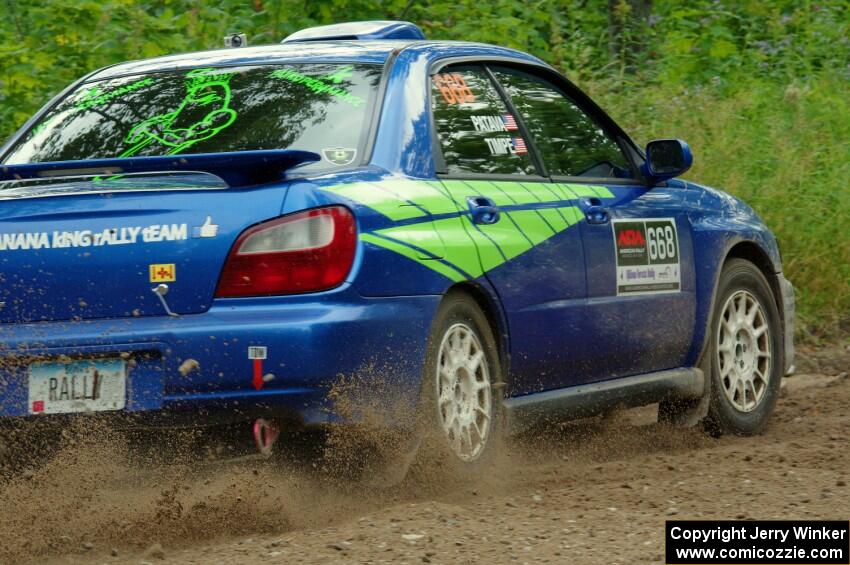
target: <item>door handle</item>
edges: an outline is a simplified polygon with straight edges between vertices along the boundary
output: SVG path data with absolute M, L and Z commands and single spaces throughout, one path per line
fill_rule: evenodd
M 583 209 L 587 222 L 591 224 L 607 224 L 610 220 L 610 214 L 607 208 L 602 205 L 602 202 L 599 198 L 593 197 L 581 199 L 581 208 Z
M 494 224 L 500 220 L 500 210 L 493 200 L 489 198 L 481 196 L 467 197 L 468 206 L 472 217 L 473 224 Z

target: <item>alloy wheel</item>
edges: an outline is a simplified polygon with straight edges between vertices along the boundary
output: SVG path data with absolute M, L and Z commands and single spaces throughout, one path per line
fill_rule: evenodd
M 438 412 L 442 428 L 454 453 L 463 461 L 469 462 L 478 458 L 483 451 L 490 434 L 492 419 L 492 397 L 490 375 L 487 358 L 479 338 L 470 327 L 462 323 L 456 323 L 447 330 L 440 345 L 436 379 Z
M 746 290 L 739 290 L 730 296 L 723 307 L 717 329 L 717 365 L 724 394 L 734 408 L 741 412 L 750 412 L 756 409 L 767 391 L 771 372 L 771 343 L 770 328 L 762 306 L 756 297 Z

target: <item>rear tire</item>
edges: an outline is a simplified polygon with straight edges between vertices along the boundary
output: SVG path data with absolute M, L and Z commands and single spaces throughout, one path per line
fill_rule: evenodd
M 766 426 L 778 398 L 784 364 L 780 316 L 770 285 L 762 272 L 749 261 L 735 258 L 728 261 L 721 272 L 711 323 L 709 351 L 711 362 L 711 378 L 709 412 L 705 422 L 707 431 L 716 435 L 727 433 L 749 435 L 760 433 Z
M 421 443 L 418 456 L 420 466 L 432 467 L 437 465 L 462 474 L 474 473 L 489 465 L 502 448 L 504 440 L 504 419 L 502 401 L 504 382 L 496 343 L 491 326 L 475 300 L 462 292 L 452 292 L 445 297 L 434 319 L 429 337 L 420 393 L 419 424 Z

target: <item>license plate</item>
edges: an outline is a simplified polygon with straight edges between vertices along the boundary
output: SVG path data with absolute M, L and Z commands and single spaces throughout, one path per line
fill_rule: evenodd
M 98 360 L 84 360 L 65 363 L 55 362 L 35 363 L 29 366 L 29 414 L 51 414 L 108 411 L 124 409 L 126 400 L 126 369 L 124 359 L 100 359 Z

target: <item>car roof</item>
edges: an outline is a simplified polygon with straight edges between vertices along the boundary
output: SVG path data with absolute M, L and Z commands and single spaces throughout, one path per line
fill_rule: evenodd
M 122 76 L 212 66 L 227 66 L 318 61 L 329 62 L 348 62 L 372 64 L 383 64 L 393 51 L 409 48 L 424 51 L 433 51 L 441 57 L 452 56 L 454 51 L 459 57 L 474 51 L 479 56 L 489 55 L 504 58 L 514 58 L 518 60 L 541 62 L 532 56 L 512 49 L 485 44 L 457 41 L 402 40 L 337 40 L 301 42 L 252 47 L 221 49 L 172 55 L 117 64 L 92 73 L 86 80 L 100 80 Z

